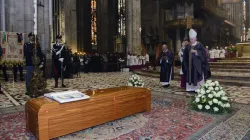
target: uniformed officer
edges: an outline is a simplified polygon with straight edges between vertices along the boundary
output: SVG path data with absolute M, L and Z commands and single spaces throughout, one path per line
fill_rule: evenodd
M 3 53 L 2 51 L 2 47 L 0 43 L 0 62 L 2 58 L 1 57 Z M 0 93 L 2 93 L 2 89 L 1 84 L 0 82 Z
M 58 88 L 58 81 L 59 77 L 61 77 L 62 83 L 62 87 L 66 87 L 63 82 L 64 81 L 63 79 L 63 75 L 64 74 L 60 73 L 64 71 L 64 63 L 63 65 L 65 53 L 65 49 L 64 45 L 61 44 L 62 38 L 61 34 L 60 36 L 59 34 L 56 38 L 56 44 L 53 45 L 52 52 L 53 68 L 55 83 L 55 88 Z
M 26 42 L 24 45 L 24 54 L 26 65 L 26 72 L 27 70 L 26 75 L 26 95 L 29 95 L 30 94 L 29 91 L 30 93 L 29 89 L 30 81 L 32 74 L 34 70 L 34 66 L 32 60 L 33 56 L 34 42 L 34 32 L 33 34 L 32 32 L 28 34 L 29 42 Z

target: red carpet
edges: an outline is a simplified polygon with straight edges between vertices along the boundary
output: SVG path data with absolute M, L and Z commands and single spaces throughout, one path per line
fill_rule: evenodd
M 117 140 L 128 139 L 175 139 L 182 140 L 188 137 L 199 130 L 201 128 L 212 121 L 212 118 L 204 116 L 202 113 L 193 112 L 188 109 L 187 101 L 180 99 L 169 98 L 158 96 L 154 96 L 152 100 L 152 108 L 151 112 L 147 112 L 140 114 L 138 114 L 115 121 L 111 122 L 98 126 L 84 130 L 58 138 L 59 139 L 113 139 Z M 25 117 L 24 112 L 19 112 L 12 114 L 7 114 L 0 117 L 0 140 L 29 139 L 36 139 L 32 135 L 26 132 L 25 127 Z

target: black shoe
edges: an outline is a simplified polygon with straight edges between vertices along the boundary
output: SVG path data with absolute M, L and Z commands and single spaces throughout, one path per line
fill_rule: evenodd
M 20 78 L 21 81 L 24 81 L 24 78 Z
M 171 85 L 165 85 L 162 87 L 167 88 Z
M 163 87 L 167 88 L 171 85 L 166 85 Z
M 58 88 L 58 80 L 56 80 L 55 83 L 55 88 Z
M 24 94 L 29 96 L 30 94 L 27 92 Z
M 62 88 L 66 88 L 66 84 L 65 86 L 63 83 Z

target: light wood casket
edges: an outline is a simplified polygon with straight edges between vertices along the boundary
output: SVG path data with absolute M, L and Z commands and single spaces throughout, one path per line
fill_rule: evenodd
M 45 97 L 35 99 L 31 99 L 27 102 L 25 106 L 26 122 L 26 128 L 40 140 L 46 140 L 54 138 L 91 127 L 121 118 L 134 114 L 146 111 L 150 111 L 151 107 L 151 94 L 149 90 L 145 88 L 120 87 L 118 88 L 113 88 L 100 90 L 90 91 L 86 91 L 85 93 L 90 96 L 90 99 L 67 103 L 61 104 L 53 100 L 49 99 Z

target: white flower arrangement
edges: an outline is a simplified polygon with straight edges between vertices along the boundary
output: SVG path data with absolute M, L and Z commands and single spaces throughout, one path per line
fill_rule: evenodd
M 201 88 L 196 90 L 197 95 L 193 97 L 191 104 L 192 104 L 193 109 L 197 110 L 198 111 L 203 111 L 213 113 L 220 113 L 229 112 L 231 109 L 231 107 L 229 99 L 227 96 L 227 95 L 223 89 L 220 85 L 218 81 L 213 82 L 212 80 L 208 80 Z
M 128 86 L 139 87 L 144 87 L 144 84 L 140 77 L 136 74 L 135 74 L 131 76 L 128 81 Z

